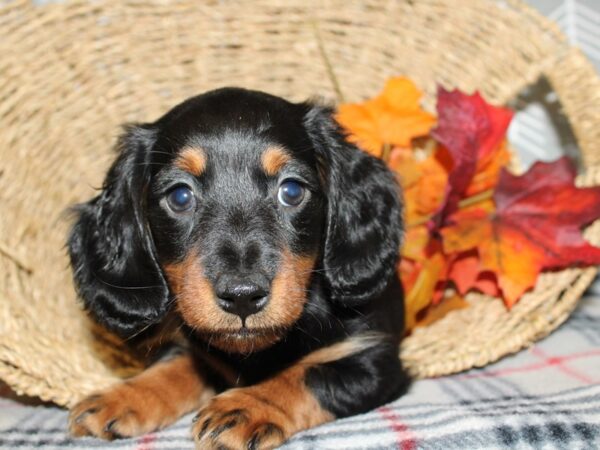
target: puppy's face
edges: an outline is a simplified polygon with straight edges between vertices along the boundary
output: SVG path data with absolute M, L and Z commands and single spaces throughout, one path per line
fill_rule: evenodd
M 310 103 L 292 103 L 264 93 L 232 88 L 209 92 L 181 103 L 156 122 L 129 127 L 119 141 L 119 155 L 110 168 L 100 195 L 77 207 L 77 220 L 72 229 L 68 244 L 76 287 L 85 305 L 98 321 L 128 339 L 161 322 L 173 306 L 188 324 L 212 344 L 231 352 L 247 352 L 267 347 L 280 339 L 302 314 L 312 288 L 317 288 L 326 300 L 350 308 L 365 304 L 382 293 L 394 275 L 402 229 L 398 189 L 394 178 L 385 165 L 347 142 L 332 118 L 332 111 Z
M 316 157 L 302 123 L 301 111 L 288 103 L 270 96 L 245 97 L 243 102 L 234 94 L 203 97 L 191 103 L 182 111 L 164 119 L 153 148 L 151 162 L 152 174 L 148 192 L 148 218 L 160 265 L 164 272 L 177 309 L 187 324 L 203 335 L 214 345 L 227 351 L 244 352 L 261 349 L 277 341 L 302 314 L 313 269 L 319 256 L 324 217 L 324 194 Z

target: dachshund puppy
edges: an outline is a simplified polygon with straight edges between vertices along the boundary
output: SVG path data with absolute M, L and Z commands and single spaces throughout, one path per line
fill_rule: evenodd
M 139 375 L 83 400 L 70 411 L 71 433 L 112 439 L 137 435 L 165 427 L 191 411 L 198 410 L 192 431 L 198 449 L 273 449 L 299 431 L 375 408 L 402 395 L 409 383 L 398 356 L 404 320 L 403 292 L 395 270 L 403 228 L 398 183 L 383 163 L 347 142 L 332 117 L 332 110 L 310 103 L 293 103 L 265 93 L 226 87 L 183 101 L 155 123 L 129 126 L 119 142 L 119 155 L 108 173 L 101 194 L 76 208 L 77 217 L 68 242 L 75 283 L 86 308 L 98 322 L 131 342 L 154 338 L 163 344 L 153 363 Z M 175 330 L 170 346 L 165 347 L 168 329 Z

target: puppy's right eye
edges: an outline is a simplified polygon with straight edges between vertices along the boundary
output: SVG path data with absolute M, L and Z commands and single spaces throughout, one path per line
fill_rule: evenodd
M 305 189 L 300 183 L 292 179 L 290 179 L 285 181 L 280 185 L 278 193 L 278 199 L 281 204 L 285 206 L 290 207 L 298 206 L 302 201 L 305 195 Z
M 180 213 L 188 211 L 192 209 L 195 205 L 195 198 L 194 194 L 190 188 L 186 186 L 178 186 L 171 190 L 167 195 L 167 203 L 169 207 L 173 212 Z

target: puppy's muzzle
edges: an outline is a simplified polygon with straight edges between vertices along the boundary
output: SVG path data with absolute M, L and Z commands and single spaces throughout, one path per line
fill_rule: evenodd
M 247 278 L 231 277 L 227 277 L 221 276 L 216 287 L 217 303 L 221 309 L 229 313 L 237 315 L 241 318 L 243 324 L 248 316 L 255 314 L 262 310 L 268 302 L 268 297 L 269 291 L 267 282 L 254 281 Z

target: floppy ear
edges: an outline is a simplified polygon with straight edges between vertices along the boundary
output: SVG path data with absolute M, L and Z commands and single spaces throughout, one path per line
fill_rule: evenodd
M 74 209 L 78 217 L 71 231 L 68 246 L 76 288 L 87 310 L 92 313 L 99 322 L 123 337 L 130 337 L 160 320 L 165 313 L 168 305 L 168 288 L 157 261 L 153 242 L 145 218 L 145 192 L 149 179 L 149 163 L 150 151 L 155 139 L 155 130 L 150 126 L 130 126 L 119 140 L 120 154 L 108 172 L 100 195 Z
M 326 232 L 323 253 L 323 265 L 325 277 L 333 299 L 347 305 L 358 305 L 380 294 L 385 288 L 395 272 L 403 230 L 400 189 L 395 178 L 382 161 L 365 153 L 346 141 L 342 131 L 333 118 L 331 109 L 308 104 L 309 109 L 304 118 L 306 129 L 323 167 L 324 176 L 326 180 L 327 210 Z

